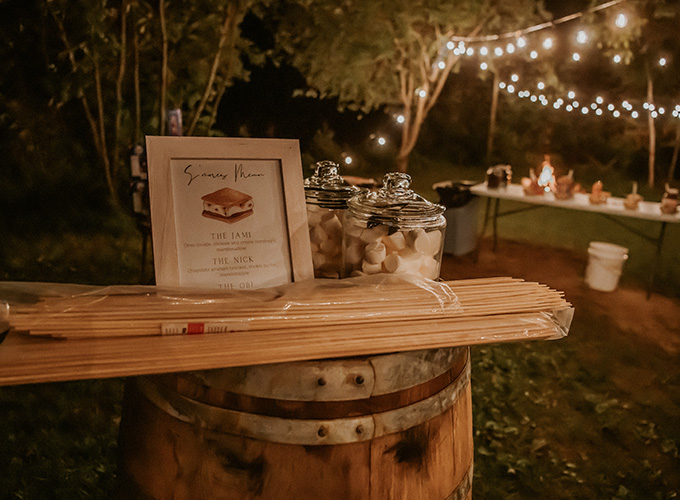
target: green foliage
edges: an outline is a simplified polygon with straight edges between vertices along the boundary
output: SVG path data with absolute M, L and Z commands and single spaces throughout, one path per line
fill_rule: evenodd
M 277 39 L 280 49 L 288 53 L 293 65 L 299 69 L 307 79 L 309 87 L 318 93 L 319 97 L 337 96 L 340 102 L 346 106 L 368 110 L 391 104 L 402 104 L 412 96 L 402 96 L 403 86 L 399 76 L 402 71 L 408 72 L 417 80 L 421 80 L 421 62 L 424 58 L 433 65 L 441 56 L 446 42 L 451 35 L 465 36 L 477 27 L 492 33 L 503 29 L 512 30 L 536 19 L 536 11 L 543 15 L 542 4 L 523 0 L 507 0 L 500 2 L 473 0 L 464 2 L 440 1 L 397 1 L 345 2 L 341 4 L 324 0 L 291 3 L 281 14 L 282 19 L 277 32 Z

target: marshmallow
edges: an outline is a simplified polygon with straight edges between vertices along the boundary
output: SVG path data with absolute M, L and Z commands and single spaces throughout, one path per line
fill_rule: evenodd
M 354 244 L 347 247 L 345 253 L 345 259 L 348 265 L 355 267 L 359 266 L 363 258 L 363 252 L 361 246 Z
M 319 244 L 319 249 L 326 255 L 330 257 L 336 256 L 340 253 L 341 247 L 341 242 L 336 239 L 327 239 Z
M 342 235 L 343 227 L 341 222 L 338 217 L 334 216 L 322 222 L 321 221 L 321 226 L 327 234 L 337 239 L 341 239 Z
M 310 233 L 310 238 L 312 243 L 316 243 L 320 245 L 324 241 L 328 239 L 328 236 L 321 226 L 318 225 L 311 228 Z
M 382 237 L 387 235 L 388 231 L 388 226 L 383 225 L 380 225 L 362 230 L 360 237 L 361 241 L 365 243 L 369 243 L 380 240 Z
M 385 259 L 386 255 L 386 248 L 384 244 L 380 241 L 376 241 L 368 244 L 365 248 L 365 252 L 364 259 L 368 262 L 372 264 L 379 264 Z
M 367 274 L 376 274 L 382 272 L 382 265 L 381 263 L 375 264 L 373 264 L 364 260 L 362 264 L 362 271 Z
M 441 249 L 442 237 L 442 230 L 434 230 L 426 233 L 430 241 L 430 251 L 431 251 L 430 255 L 437 255 Z
M 406 245 L 406 241 L 403 232 L 398 231 L 385 236 L 381 239 L 386 247 L 388 253 L 395 251 L 397 252 L 404 249 Z
M 439 263 L 436 259 L 432 257 L 426 256 L 421 259 L 420 263 L 419 272 L 423 277 L 434 280 L 439 277 Z

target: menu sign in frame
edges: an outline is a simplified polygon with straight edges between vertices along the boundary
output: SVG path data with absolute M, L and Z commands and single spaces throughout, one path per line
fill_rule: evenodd
M 241 290 L 273 286 L 314 278 L 312 266 L 299 145 L 298 140 L 276 139 L 146 136 L 155 276 L 157 285 L 230 290 Z

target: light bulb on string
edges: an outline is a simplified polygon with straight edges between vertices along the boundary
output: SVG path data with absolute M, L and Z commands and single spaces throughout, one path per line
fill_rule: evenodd
M 353 160 L 352 161 L 352 157 L 348 155 L 344 159 L 344 163 L 347 165 L 351 165 Z
M 452 41 L 448 41 L 446 45 L 446 48 L 450 50 L 454 50 L 455 46 L 454 42 Z
M 507 87 L 507 91 L 510 93 L 514 93 L 515 89 L 514 85 L 508 85 Z
M 380 146 L 384 146 L 386 143 L 386 139 L 384 137 L 380 136 L 381 137 L 378 137 L 377 141 Z
M 474 52 L 474 48 L 470 47 L 468 47 L 466 51 L 466 55 L 469 56 L 473 56 L 475 51 Z
M 515 52 L 515 47 L 512 43 L 508 43 L 505 50 L 506 50 L 507 53 L 511 54 Z
M 480 55 L 484 56 L 488 55 L 489 51 L 488 47 L 484 46 L 482 46 L 479 50 Z
M 522 48 L 526 47 L 527 43 L 526 39 L 523 37 L 519 37 L 516 42 L 516 45 L 520 48 Z
M 577 43 L 578 43 L 582 45 L 586 44 L 588 41 L 588 37 L 587 33 L 583 30 L 579 30 L 577 34 L 576 39 Z
M 572 55 L 572 59 L 577 62 L 580 61 L 580 54 L 576 52 L 575 51 Z
M 622 60 L 622 59 L 621 55 L 617 54 L 613 57 L 613 59 L 614 63 L 619 64 Z
M 538 52 L 534 50 L 532 52 L 531 50 L 530 57 L 532 59 L 537 59 L 538 55 Z
M 444 70 L 446 66 L 446 63 L 443 61 L 439 61 L 437 65 L 439 69 Z
M 666 58 L 662 57 L 661 57 L 658 62 L 659 66 L 663 67 L 666 66 L 667 62 Z
M 542 45 L 544 49 L 548 50 L 552 48 L 554 43 L 553 39 L 550 37 L 546 37 L 543 42 Z
M 494 55 L 497 57 L 501 57 L 502 56 L 504 52 L 502 48 L 500 47 L 495 47 L 494 51 Z
M 488 64 L 486 62 L 482 62 L 480 65 L 480 68 L 485 71 L 486 70 L 488 69 Z
M 405 117 L 403 115 L 399 114 L 396 118 L 396 120 L 399 124 L 403 124 L 405 121 Z
M 506 87 L 506 83 L 501 81 L 498 85 L 500 89 L 505 89 Z
M 575 92 L 573 91 L 569 91 L 567 95 L 569 98 L 570 99 L 574 99 L 575 97 Z
M 632 111 L 631 113 L 631 117 L 635 119 L 637 119 L 639 115 L 637 111 Z
M 581 108 L 581 113 L 585 115 L 589 113 L 589 109 L 585 106 Z
M 603 113 L 602 109 L 599 108 L 595 109 L 595 111 L 596 115 L 601 116 Z
M 518 82 L 519 78 L 520 77 L 516 74 L 512 74 L 511 76 L 511 80 L 514 82 Z
M 612 114 L 613 114 L 613 116 L 617 118 L 620 117 L 620 112 L 618 110 L 614 110 Z
M 615 23 L 615 24 L 618 28 L 622 29 L 626 27 L 628 23 L 628 20 L 627 16 L 623 13 L 619 13 L 616 18 Z

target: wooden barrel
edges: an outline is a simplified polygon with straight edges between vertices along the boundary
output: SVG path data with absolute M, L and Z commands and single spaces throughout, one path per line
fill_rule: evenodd
M 473 455 L 469 349 L 459 347 L 355 358 L 308 362 L 299 362 L 132 378 L 126 389 L 120 428 L 121 497 L 127 499 L 185 500 L 250 499 L 296 500 L 376 500 L 399 499 L 457 500 L 471 499 Z

